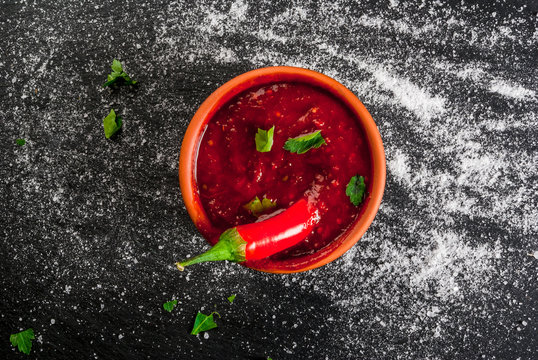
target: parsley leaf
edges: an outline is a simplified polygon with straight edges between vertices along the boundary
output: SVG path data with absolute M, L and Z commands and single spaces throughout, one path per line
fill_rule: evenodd
M 350 199 L 351 203 L 356 206 L 358 206 L 364 200 L 366 192 L 366 186 L 364 181 L 364 177 L 356 175 L 352 177 L 348 184 L 346 188 L 346 194 Z
M 10 340 L 13 346 L 18 347 L 18 350 L 26 354 L 30 354 L 31 349 L 32 345 L 32 340 L 35 339 L 34 333 L 32 328 L 28 329 L 15 334 L 10 334 Z
M 17 145 L 22 146 L 24 146 L 26 144 L 26 140 L 24 139 L 18 138 L 20 139 L 16 139 L 16 141 Z
M 277 204 L 276 200 L 267 199 L 265 196 L 260 200 L 257 195 L 255 198 L 248 203 L 243 206 L 246 210 L 250 211 L 253 215 L 257 217 L 262 213 L 269 209 L 271 209 L 277 206 Z
M 132 80 L 123 70 L 121 62 L 116 59 L 114 59 L 111 67 L 112 71 L 107 77 L 107 82 L 103 83 L 103 87 L 114 85 L 134 85 L 138 82 L 136 80 Z
M 122 65 L 120 61 L 116 59 L 114 59 L 111 67 L 113 71 L 114 72 L 119 73 L 123 72 L 123 70 Z
M 258 152 L 268 152 L 271 150 L 273 143 L 273 138 L 275 126 L 274 126 L 267 130 L 264 130 L 259 128 L 257 133 L 255 137 L 256 148 Z
M 171 312 L 176 306 L 178 302 L 177 300 L 173 300 L 171 301 L 165 302 L 163 305 L 163 307 L 166 311 Z
M 110 113 L 104 118 L 103 123 L 104 128 L 105 136 L 107 139 L 111 137 L 122 128 L 122 120 L 120 116 L 116 116 L 115 110 L 111 109 Z
M 210 315 L 206 315 L 198 311 L 193 328 L 191 332 L 191 335 L 196 335 L 200 333 L 217 327 L 217 325 L 214 321 L 213 316 L 213 314 L 217 314 L 220 319 L 220 315 L 216 312 L 212 312 Z
M 318 130 L 309 134 L 303 135 L 293 138 L 287 140 L 284 145 L 284 149 L 289 151 L 292 153 L 302 154 L 313 148 L 318 148 L 326 143 L 324 139 L 321 134 L 321 130 Z
M 236 294 L 234 294 L 232 295 L 227 298 L 230 303 L 234 303 L 233 302 L 236 297 Z

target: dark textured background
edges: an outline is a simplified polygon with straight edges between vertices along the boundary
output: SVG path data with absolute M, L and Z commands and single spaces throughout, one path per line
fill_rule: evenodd
M 37 335 L 29 358 L 50 359 L 256 359 L 349 359 L 364 358 L 537 359 L 538 347 L 538 239 L 537 74 L 538 40 L 536 2 L 512 1 L 473 2 L 337 1 L 324 2 L 120 1 L 99 5 L 74 1 L 0 1 L 0 188 L 1 294 L 0 358 L 25 358 L 9 344 L 9 334 L 32 327 Z M 222 83 L 245 71 L 268 65 L 295 65 L 321 71 L 342 82 L 358 95 L 376 120 L 386 146 L 388 167 L 387 186 L 382 208 L 363 240 L 339 260 L 311 272 L 285 276 L 258 273 L 233 264 L 201 265 L 182 274 L 174 269 L 173 262 L 206 247 L 190 220 L 180 197 L 177 172 L 180 143 L 188 122 L 202 101 Z M 138 89 L 101 89 L 113 57 L 120 58 L 129 74 L 140 82 Z M 197 310 L 208 313 L 216 308 L 221 315 L 218 328 L 198 337 L 189 335 Z M 105 140 L 101 121 L 113 106 L 124 117 L 124 130 L 114 141 Z M 162 303 L 176 297 L 180 305 L 171 313 L 163 312 Z M 23 148 L 14 144 L 17 137 L 28 140 Z M 236 292 L 233 306 L 225 298 Z

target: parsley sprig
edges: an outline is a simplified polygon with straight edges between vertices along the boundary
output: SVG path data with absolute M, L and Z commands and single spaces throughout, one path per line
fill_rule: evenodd
M 103 87 L 114 85 L 133 85 L 137 84 L 137 80 L 132 80 L 123 70 L 122 64 L 118 59 L 114 59 L 111 67 L 112 71 L 107 77 L 107 81 L 103 85 Z
M 318 148 L 326 143 L 324 139 L 321 134 L 321 129 L 316 131 L 308 134 L 303 135 L 293 138 L 287 140 L 284 145 L 284 149 L 289 151 L 292 153 L 302 154 L 314 148 Z
M 105 137 L 108 139 L 118 132 L 121 129 L 122 125 L 122 121 L 121 117 L 116 115 L 115 111 L 112 108 L 110 112 L 104 119 L 103 122 Z
M 163 306 L 164 310 L 169 311 L 167 312 L 172 312 L 172 311 L 176 306 L 178 304 L 178 300 L 174 299 L 176 300 L 169 301 L 164 303 Z
M 275 126 L 274 126 L 267 130 L 264 130 L 259 128 L 257 133 L 255 137 L 256 148 L 258 152 L 268 152 L 271 150 L 273 143 L 273 138 Z
M 356 206 L 363 202 L 366 192 L 366 185 L 364 181 L 364 177 L 362 176 L 354 175 L 350 180 L 346 188 L 346 194 L 350 199 L 351 203 Z
M 253 215 L 257 217 L 264 212 L 277 206 L 277 201 L 266 198 L 265 196 L 260 200 L 258 196 L 255 197 L 255 198 L 248 203 L 243 206 L 246 210 L 250 211 Z
M 32 327 L 28 329 L 15 334 L 10 334 L 10 340 L 13 346 L 18 347 L 18 350 L 26 354 L 30 354 L 31 349 L 32 345 L 32 341 L 35 337 Z
M 213 315 L 216 314 L 220 317 L 220 315 L 215 311 L 210 314 L 211 315 L 206 315 L 200 312 L 197 314 L 193 328 L 191 332 L 191 335 L 196 335 L 200 333 L 217 327 L 217 325 L 214 320 Z

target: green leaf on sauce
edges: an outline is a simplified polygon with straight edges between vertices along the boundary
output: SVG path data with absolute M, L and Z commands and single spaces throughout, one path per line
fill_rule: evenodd
M 292 153 L 302 154 L 313 148 L 318 148 L 326 143 L 324 139 L 321 134 L 321 130 L 319 130 L 309 134 L 303 135 L 293 138 L 287 140 L 284 145 L 284 149 L 289 151 Z
M 346 194 L 350 199 L 351 203 L 356 206 L 363 202 L 366 192 L 366 186 L 364 181 L 364 177 L 356 175 L 352 177 L 346 188 Z
M 18 347 L 18 350 L 26 354 L 30 354 L 31 349 L 32 345 L 32 340 L 35 339 L 34 333 L 32 328 L 28 329 L 15 334 L 10 334 L 10 340 L 13 346 Z
M 191 335 L 196 335 L 200 333 L 217 327 L 217 325 L 214 321 L 213 316 L 213 314 L 217 314 L 220 319 L 220 315 L 216 312 L 212 312 L 210 315 L 206 315 L 198 311 L 193 328 L 191 332 Z
M 103 123 L 105 135 L 107 139 L 111 137 L 118 131 L 119 131 L 122 126 L 122 121 L 121 117 L 117 116 L 115 112 L 112 108 L 110 112 L 105 118 L 104 117 Z
M 268 152 L 271 150 L 273 143 L 273 138 L 275 126 L 273 126 L 268 130 L 264 130 L 259 128 L 257 133 L 255 137 L 256 148 L 258 152 Z
M 171 301 L 165 302 L 163 305 L 163 307 L 166 311 L 171 312 L 176 306 L 178 302 L 177 300 L 173 300 Z
M 234 294 L 232 295 L 227 298 L 230 303 L 234 303 L 233 302 L 236 297 L 236 294 Z
M 123 70 L 121 62 L 116 59 L 114 59 L 111 67 L 112 71 L 107 77 L 107 82 L 103 83 L 103 87 L 114 85 L 134 85 L 138 82 L 136 80 L 132 80 Z
M 246 210 L 250 211 L 253 215 L 257 217 L 262 213 L 277 206 L 277 204 L 276 200 L 272 200 L 265 197 L 264 196 L 262 200 L 260 200 L 257 195 L 255 198 L 248 203 L 243 206 Z
M 16 139 L 16 144 L 20 146 L 24 146 L 26 144 L 26 140 L 24 139 L 18 138 L 20 139 Z

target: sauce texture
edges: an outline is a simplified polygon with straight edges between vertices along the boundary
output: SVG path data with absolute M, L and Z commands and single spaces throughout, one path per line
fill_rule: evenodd
M 268 212 L 287 208 L 300 198 L 308 198 L 318 207 L 320 220 L 304 241 L 293 247 L 273 256 L 276 260 L 313 253 L 329 244 L 346 230 L 358 216 L 361 206 L 355 207 L 344 192 L 351 177 L 358 174 L 364 176 L 367 186 L 371 177 L 371 158 L 366 139 L 356 118 L 341 101 L 322 89 L 304 83 L 275 83 L 265 86 L 252 88 L 235 97 L 221 108 L 211 119 L 201 140 L 197 161 L 196 176 L 202 204 L 215 229 L 202 231 L 211 241 L 227 228 L 259 220 L 243 207 L 256 196 L 276 200 L 277 206 Z M 313 132 L 319 129 L 327 144 L 302 154 L 295 154 L 282 149 L 287 139 Z M 256 150 L 255 138 L 258 128 L 266 130 L 275 125 L 272 151 L 263 153 Z

